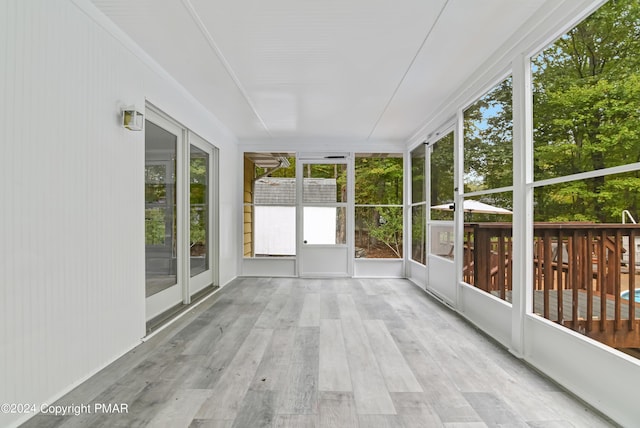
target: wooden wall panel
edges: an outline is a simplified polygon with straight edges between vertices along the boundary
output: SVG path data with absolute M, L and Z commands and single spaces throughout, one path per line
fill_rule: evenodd
M 243 232 L 244 239 L 243 241 L 244 249 L 243 253 L 244 257 L 253 257 L 253 207 L 245 205 L 244 208 L 244 234 Z M 243 199 L 244 203 L 253 203 L 253 183 L 255 164 L 249 160 L 245 158 L 244 163 L 243 186 L 244 184 Z

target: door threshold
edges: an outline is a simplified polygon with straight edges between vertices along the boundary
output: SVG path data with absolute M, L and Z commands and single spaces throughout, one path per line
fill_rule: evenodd
M 148 336 L 174 319 L 186 311 L 193 307 L 193 305 L 204 299 L 221 287 L 210 285 L 197 292 L 192 296 L 191 303 L 187 305 L 180 303 L 168 309 L 159 315 L 146 322 L 146 336 Z

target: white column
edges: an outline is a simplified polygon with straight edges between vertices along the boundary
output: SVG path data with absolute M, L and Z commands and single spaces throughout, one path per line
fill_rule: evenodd
M 528 57 L 519 54 L 513 61 L 513 188 L 513 273 L 512 316 L 512 330 L 510 352 L 519 357 L 524 357 L 526 353 L 525 328 L 525 317 L 531 310 L 532 304 L 533 246 L 533 190 L 531 185 L 533 176 L 532 124 L 532 99 L 530 66 Z
M 461 300 L 460 288 L 463 281 L 464 247 L 464 213 L 463 204 L 464 182 L 463 178 L 464 170 L 464 115 L 462 110 L 458 110 L 457 115 L 456 126 L 454 134 L 454 198 L 455 208 L 454 217 L 454 268 L 456 273 L 455 290 L 455 308 L 460 312 L 464 312 L 464 304 Z

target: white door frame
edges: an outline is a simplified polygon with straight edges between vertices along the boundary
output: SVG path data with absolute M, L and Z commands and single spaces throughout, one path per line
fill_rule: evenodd
M 219 251 L 218 243 L 219 232 L 218 211 L 219 204 L 218 187 L 218 158 L 217 149 L 211 144 L 159 110 L 147 104 L 146 111 L 146 119 L 169 132 L 177 136 L 176 165 L 176 255 L 177 261 L 176 284 L 145 299 L 146 312 L 145 319 L 148 321 L 179 304 L 190 304 L 193 295 L 209 285 L 218 285 L 219 275 L 218 257 Z M 190 272 L 190 150 L 191 144 L 209 155 L 208 199 L 209 203 L 208 212 L 209 222 L 208 239 L 209 269 L 191 278 Z
M 188 130 L 188 149 L 189 159 L 186 164 L 190 165 L 190 146 L 192 145 L 208 154 L 208 178 L 207 182 L 208 220 L 207 240 L 208 263 L 208 270 L 202 272 L 192 277 L 188 278 L 188 285 L 183 296 L 183 303 L 187 304 L 191 303 L 191 297 L 197 292 L 210 285 L 217 285 L 217 275 L 218 269 L 217 265 L 218 243 L 218 222 L 216 221 L 218 209 L 217 175 L 218 171 L 217 162 L 217 149 L 201 137 Z M 190 272 L 190 254 L 188 254 L 189 261 L 187 263 L 187 267 Z M 191 225 L 189 220 L 186 223 L 187 228 Z M 186 204 L 190 204 L 189 197 Z M 190 184 L 190 174 L 188 180 Z
M 426 289 L 439 296 L 452 305 L 457 304 L 457 291 L 456 273 L 461 267 L 457 249 L 458 244 L 456 224 L 455 219 L 458 214 L 458 210 L 454 211 L 453 220 L 431 220 L 431 173 L 432 167 L 431 160 L 434 147 L 443 139 L 451 133 L 453 134 L 453 152 L 454 166 L 452 164 L 454 181 L 451 189 L 452 202 L 456 202 L 456 174 L 457 170 L 455 166 L 456 158 L 456 128 L 452 124 L 445 127 L 431 139 L 427 141 L 427 147 L 425 159 L 426 165 L 426 207 L 426 220 L 427 246 L 426 250 L 427 266 L 427 274 Z M 432 253 L 436 239 L 443 230 L 448 230 L 452 234 L 451 253 L 453 259 L 444 258 Z
M 154 109 L 147 107 L 145 114 L 147 120 L 176 136 L 176 214 L 177 218 L 176 237 L 176 284 L 146 298 L 146 321 L 159 315 L 168 309 L 183 301 L 188 276 L 185 272 L 185 257 L 187 253 L 185 247 L 184 220 L 185 216 L 188 212 L 183 201 L 189 196 L 184 194 L 186 188 L 188 193 L 188 182 L 185 186 L 185 147 L 189 148 L 185 143 L 185 129 L 174 121 Z

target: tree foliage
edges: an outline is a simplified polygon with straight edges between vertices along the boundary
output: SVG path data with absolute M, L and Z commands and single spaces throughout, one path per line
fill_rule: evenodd
M 513 164 L 512 111 L 512 80 L 510 76 L 501 82 L 464 111 L 464 186 L 465 192 L 469 192 L 510 186 L 513 182 L 512 176 Z
M 204 156 L 192 156 L 190 163 L 190 241 L 192 248 L 194 245 L 205 246 L 207 242 L 208 218 L 207 193 L 208 183 L 208 157 Z
M 355 204 L 380 205 L 402 205 L 403 201 L 403 161 L 402 157 L 391 157 L 374 156 L 370 157 L 357 157 L 355 163 Z
M 369 205 L 356 210 L 356 228 L 361 229 L 357 233 L 365 232 L 367 236 L 367 246 L 380 242 L 386 246 L 392 253 L 394 257 L 402 257 L 403 225 L 402 207 L 403 201 L 403 157 L 397 157 L 378 155 L 371 156 L 357 156 L 355 162 L 355 203 L 361 205 Z M 395 207 L 383 205 L 400 205 Z
M 534 119 L 534 175 L 536 180 L 558 177 L 638 162 L 640 158 L 640 8 L 638 0 L 611 0 L 533 59 Z M 536 220 L 557 221 L 579 220 L 605 222 L 619 222 L 622 210 L 631 208 L 638 215 L 638 194 L 640 190 L 640 173 L 609 175 L 553 186 L 547 186 L 536 190 Z
M 640 162 L 640 0 L 611 0 L 532 59 L 534 114 L 534 180 L 543 180 Z M 512 98 L 511 79 L 507 78 L 464 111 L 464 192 L 479 191 L 512 185 Z M 536 221 L 578 221 L 619 222 L 622 210 L 630 209 L 637 218 L 640 202 L 640 172 L 635 171 L 622 174 L 608 175 L 535 189 Z
M 378 242 L 382 243 L 395 258 L 402 258 L 403 226 L 403 207 L 377 206 L 375 207 L 356 207 L 356 214 L 357 228 L 356 234 L 366 232 L 366 240 L 359 239 L 359 245 L 366 245 L 367 250 Z
M 454 202 L 454 140 L 453 131 L 438 140 L 430 149 L 431 150 L 430 161 L 430 200 L 431 206 L 435 206 Z M 453 220 L 453 211 L 437 210 L 431 210 L 431 220 Z

